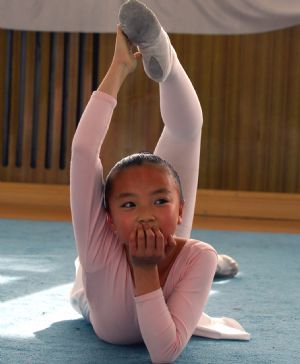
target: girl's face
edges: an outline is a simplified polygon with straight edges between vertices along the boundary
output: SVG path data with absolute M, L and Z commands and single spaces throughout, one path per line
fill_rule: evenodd
M 122 241 L 126 244 L 132 231 L 140 223 L 158 227 L 162 232 L 165 238 L 174 233 L 177 225 L 181 223 L 182 219 L 182 215 L 183 205 L 180 201 L 178 188 L 173 178 L 168 171 L 161 167 L 149 164 L 138 166 L 133 166 L 120 172 L 114 179 L 111 194 L 109 200 L 110 211 L 108 214 L 108 219 L 112 226 L 119 236 Z

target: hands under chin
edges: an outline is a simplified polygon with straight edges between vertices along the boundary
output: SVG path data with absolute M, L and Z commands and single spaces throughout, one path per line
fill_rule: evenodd
M 172 235 L 169 235 L 166 239 L 161 230 L 157 227 L 152 227 L 148 224 L 139 224 L 132 232 L 129 239 L 128 246 L 129 257 L 131 262 L 133 266 L 146 268 L 150 268 L 156 266 L 161 262 L 173 251 L 176 246 L 176 242 Z

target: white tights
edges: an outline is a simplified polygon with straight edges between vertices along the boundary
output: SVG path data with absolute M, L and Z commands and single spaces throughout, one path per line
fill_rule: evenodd
M 191 82 L 179 61 L 174 50 L 173 66 L 169 75 L 165 81 L 160 84 L 160 105 L 162 118 L 165 126 L 155 149 L 154 153 L 166 160 L 173 166 L 179 175 L 182 185 L 185 203 L 182 224 L 177 227 L 176 234 L 181 237 L 189 238 L 192 228 L 198 180 L 200 153 L 201 132 L 203 121 L 202 110 L 195 90 Z

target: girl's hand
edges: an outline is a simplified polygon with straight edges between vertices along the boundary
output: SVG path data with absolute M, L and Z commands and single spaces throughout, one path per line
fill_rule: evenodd
M 129 242 L 129 256 L 131 261 L 134 266 L 138 266 L 149 267 L 154 266 L 161 262 L 165 257 L 169 255 L 176 245 L 174 238 L 170 236 L 166 241 L 160 229 L 156 227 L 151 227 L 146 224 L 139 224 L 136 229 L 134 229 L 130 237 Z
M 115 49 L 113 59 L 113 63 L 116 64 L 120 65 L 125 66 L 128 72 L 129 73 L 130 73 L 134 71 L 137 65 L 137 60 L 141 59 L 142 56 L 140 52 L 134 52 L 135 47 L 132 44 L 127 38 L 122 31 L 120 25 L 118 25 L 116 38 Z

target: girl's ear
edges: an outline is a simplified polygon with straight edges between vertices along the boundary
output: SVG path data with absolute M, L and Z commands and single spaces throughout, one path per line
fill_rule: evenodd
M 111 214 L 108 212 L 106 214 L 106 220 L 108 224 L 109 224 L 113 231 L 114 229 L 115 231 L 115 228 Z
M 179 208 L 179 212 L 177 224 L 180 225 L 182 223 L 183 217 L 184 202 L 180 202 Z

